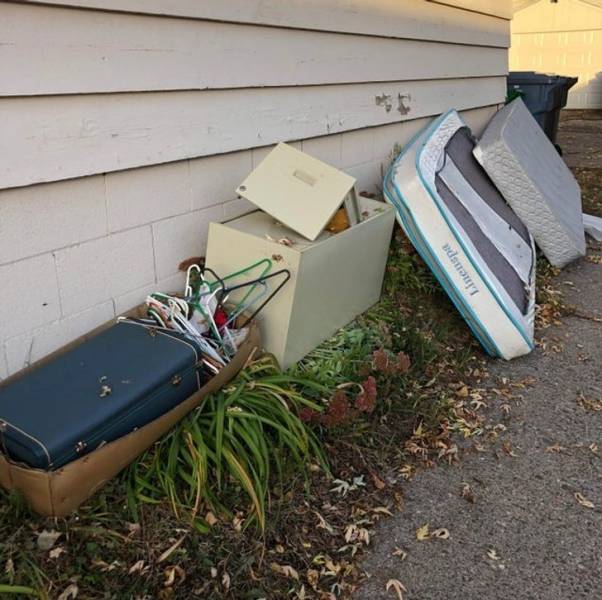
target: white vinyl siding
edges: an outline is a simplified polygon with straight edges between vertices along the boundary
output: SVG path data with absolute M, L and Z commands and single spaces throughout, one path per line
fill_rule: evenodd
M 358 190 L 378 191 L 394 145 L 402 145 L 435 114 L 457 107 L 477 132 L 504 99 L 509 39 L 508 0 L 430 2 L 426 0 L 229 0 L 59 0 L 0 3 L 0 216 L 0 377 L 80 334 L 97 322 L 95 314 L 119 313 L 142 300 L 151 290 L 179 288 L 178 261 L 204 252 L 208 222 L 232 218 L 249 210 L 249 203 L 236 197 L 236 187 L 277 141 L 287 141 L 358 178 Z M 24 290 L 36 282 L 35 301 L 23 312 Z

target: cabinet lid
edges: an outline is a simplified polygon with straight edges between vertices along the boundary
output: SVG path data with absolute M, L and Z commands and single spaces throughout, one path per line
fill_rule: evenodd
M 310 240 L 315 240 L 344 201 L 348 193 L 353 189 L 356 179 L 284 143 L 280 143 L 238 187 L 237 192 L 240 196 L 248 200 L 282 223 Z

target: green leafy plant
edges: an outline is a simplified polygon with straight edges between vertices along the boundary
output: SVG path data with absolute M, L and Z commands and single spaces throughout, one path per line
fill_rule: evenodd
M 272 357 L 265 356 L 250 364 L 228 387 L 209 397 L 171 432 L 130 467 L 128 474 L 128 493 L 131 507 L 135 510 L 139 501 L 156 504 L 168 500 L 175 514 L 190 521 L 199 531 L 206 532 L 210 524 L 201 516 L 205 510 L 230 518 L 246 503 L 247 523 L 255 522 L 262 531 L 273 473 L 281 480 L 285 470 L 292 462 L 296 467 L 296 472 L 307 475 L 310 464 L 316 464 L 327 472 L 327 462 L 319 442 L 309 426 L 298 417 L 303 408 L 318 412 L 322 410 L 321 403 L 307 399 L 303 391 L 310 390 L 314 396 L 327 393 L 328 389 L 312 380 L 281 373 Z
M 288 371 L 294 376 L 310 378 L 330 388 L 353 381 L 359 382 L 362 378 L 361 369 L 370 358 L 372 351 L 382 343 L 376 330 L 355 321 L 341 329 L 333 336 L 322 343 Z
M 37 597 L 38 593 L 32 588 L 25 586 L 21 586 L 0 584 L 0 594 L 26 595 L 30 597 L 34 596 Z

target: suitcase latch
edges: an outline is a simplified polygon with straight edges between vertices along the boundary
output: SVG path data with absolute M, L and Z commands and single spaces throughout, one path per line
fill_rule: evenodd
M 179 375 L 177 374 L 172 378 L 171 382 L 173 386 L 177 386 L 181 383 L 182 379 L 183 378 Z
M 76 444 L 75 449 L 77 453 L 79 453 L 83 452 L 87 446 L 86 442 L 80 441 Z
M 154 338 L 157 334 L 157 332 L 156 328 L 152 327 L 147 329 L 149 336 Z
M 3 433 L 7 431 L 7 428 L 8 426 L 6 422 L 2 420 L 0 420 L 0 433 Z

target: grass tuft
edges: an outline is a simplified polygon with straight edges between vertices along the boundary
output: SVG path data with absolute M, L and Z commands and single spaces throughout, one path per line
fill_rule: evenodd
M 264 531 L 269 491 L 275 474 L 281 486 L 283 473 L 293 465 L 297 474 L 306 474 L 311 464 L 328 471 L 327 459 L 315 434 L 298 416 L 303 408 L 318 412 L 322 411 L 322 404 L 306 397 L 303 392 L 308 391 L 314 396 L 327 395 L 328 389 L 315 381 L 281 373 L 271 356 L 265 356 L 248 365 L 230 385 L 209 397 L 171 432 L 130 467 L 128 477 L 130 507 L 137 517 L 137 502 L 153 504 L 168 502 L 176 517 L 186 520 L 201 532 L 207 532 L 210 525 L 202 516 L 207 510 L 230 522 L 239 511 L 247 515 L 246 525 L 254 523 Z

